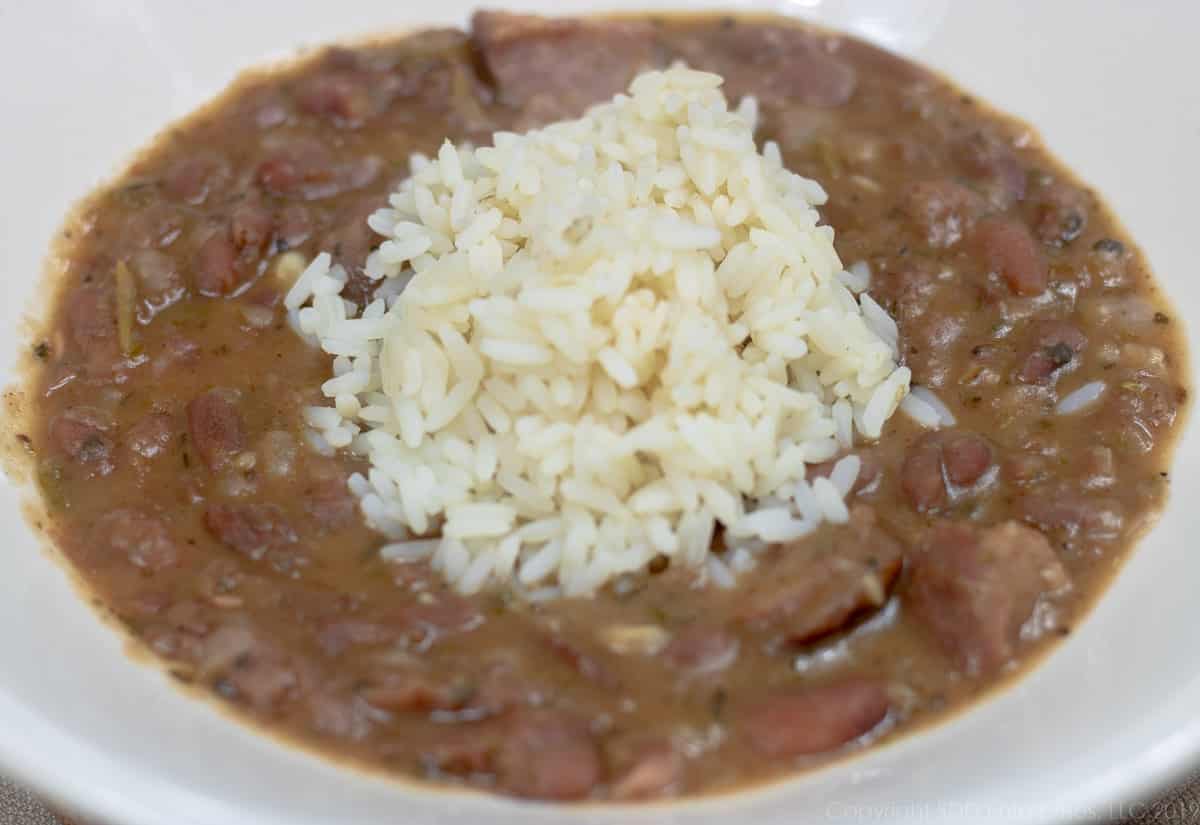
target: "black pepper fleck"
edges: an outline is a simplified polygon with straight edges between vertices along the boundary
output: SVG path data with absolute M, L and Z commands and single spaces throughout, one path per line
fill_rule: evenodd
M 728 694 L 724 688 L 717 688 L 714 692 L 711 698 L 711 708 L 713 719 L 719 723 L 722 719 L 725 708 L 727 704 Z
M 1068 364 L 1073 360 L 1075 353 L 1073 349 L 1067 344 L 1062 341 L 1045 349 L 1045 352 L 1057 369 Z

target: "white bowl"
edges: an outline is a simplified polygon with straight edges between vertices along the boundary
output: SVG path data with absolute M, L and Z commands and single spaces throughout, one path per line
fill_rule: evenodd
M 1192 432 L 1177 453 L 1171 506 L 1090 618 L 1040 667 L 1016 686 L 955 719 L 822 772 L 740 795 L 648 809 L 564 809 L 429 791 L 356 773 L 261 737 L 173 688 L 157 670 L 129 662 L 118 634 L 95 619 L 58 565 L 43 552 L 20 516 L 18 491 L 0 484 L 0 517 L 8 540 L 0 559 L 0 770 L 92 820 L 128 825 L 314 825 L 318 823 L 759 822 L 878 819 L 896 823 L 969 822 L 1044 823 L 1123 815 L 1136 800 L 1195 764 L 1200 744 L 1200 648 L 1195 639 L 1200 523 L 1200 445 Z M 1038 125 L 1053 150 L 1109 199 L 1143 249 L 1184 315 L 1199 310 L 1194 195 L 1200 188 L 1199 50 L 1200 6 L 1166 0 L 1150 3 L 1087 0 L 964 2 L 937 0 L 797 0 L 775 6 L 864 34 L 938 67 L 983 98 Z M 62 0 L 54 3 L 5 3 L 0 12 L 0 104 L 4 124 L 0 182 L 7 207 L 0 231 L 5 267 L 0 350 L 9 354 L 25 344 L 18 322 L 35 291 L 47 242 L 66 209 L 161 128 L 222 88 L 238 70 L 305 45 L 427 22 L 464 22 L 470 2 L 419 4 L 380 0 L 334 3 L 257 0 L 237 4 L 122 0 Z M 562 13 L 592 6 L 545 1 L 514 4 Z M 646 0 L 653 7 L 696 5 Z

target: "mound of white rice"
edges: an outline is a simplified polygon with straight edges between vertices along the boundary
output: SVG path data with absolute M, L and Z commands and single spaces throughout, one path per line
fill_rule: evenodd
M 465 593 L 499 582 L 533 595 L 584 594 L 660 555 L 707 570 L 719 584 L 728 584 L 762 543 L 800 538 L 824 520 L 846 520 L 845 496 L 859 471 L 856 457 L 843 458 L 831 478 L 804 483 L 806 464 L 832 459 L 860 438 L 875 439 L 908 390 L 909 370 L 896 367 L 896 326 L 865 293 L 866 271 L 844 272 L 815 207 L 826 200 L 820 185 L 784 170 L 775 144 L 758 153 L 753 138 L 754 101 L 729 112 L 716 75 L 675 68 L 640 75 L 625 94 L 577 119 L 525 134 L 497 133 L 490 148 L 442 147 L 434 161 L 415 157 L 413 174 L 369 222 L 386 240 L 367 262 L 367 274 L 382 282 L 376 299 L 360 313 L 338 296 L 347 276 L 322 253 L 300 276 L 285 300 L 299 328 L 334 357 L 334 377 L 322 386 L 333 405 L 308 410 L 315 446 L 350 449 L 370 459 L 370 473 L 351 480 L 370 524 L 397 540 L 384 553 L 399 560 L 427 558 Z M 735 548 L 720 561 L 708 551 L 718 522 Z

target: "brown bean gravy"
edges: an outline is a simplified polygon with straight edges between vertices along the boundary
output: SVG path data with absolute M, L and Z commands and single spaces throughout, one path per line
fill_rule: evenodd
M 481 12 L 468 32 L 440 29 L 358 47 L 331 47 L 280 71 L 246 75 L 213 103 L 162 135 L 115 181 L 89 197 L 62 232 L 57 300 L 31 348 L 36 367 L 27 389 L 35 421 L 18 434 L 34 461 L 52 539 L 107 607 L 179 680 L 199 686 L 273 731 L 393 773 L 544 799 L 634 800 L 715 792 L 779 777 L 887 739 L 971 702 L 1073 629 L 1166 497 L 1171 440 L 1186 407 L 1185 355 L 1176 320 L 1137 250 L 1095 195 L 1051 158 L 1028 126 L 999 116 L 930 71 L 852 38 L 815 32 L 782 19 L 713 17 L 554 20 Z M 657 563 L 590 598 L 527 604 L 498 591 L 464 599 L 422 563 L 385 562 L 345 483 L 356 460 L 309 450 L 300 410 L 317 402 L 331 362 L 290 330 L 281 303 L 296 262 L 326 249 L 353 273 L 346 296 L 362 304 L 372 291 L 360 268 L 378 239 L 364 221 L 406 174 L 409 155 L 573 115 L 623 89 L 637 70 L 678 61 L 723 74 L 730 101 L 753 93 L 761 107 L 760 139 L 778 141 L 789 169 L 819 181 L 831 196 L 823 212 L 843 261 L 869 264 L 872 296 L 898 319 L 904 364 L 954 415 L 954 427 L 926 431 L 898 412 L 878 444 L 865 444 L 849 522 L 772 551 L 730 591 L 700 584 L 691 572 Z M 1069 415 L 1058 404 L 1096 381 L 1100 399 Z

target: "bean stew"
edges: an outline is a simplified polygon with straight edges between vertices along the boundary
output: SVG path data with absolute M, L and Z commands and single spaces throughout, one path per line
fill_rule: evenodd
M 1048 154 L 1031 127 L 998 114 L 931 71 L 860 41 L 777 18 L 710 16 L 553 19 L 480 11 L 468 31 L 437 29 L 364 45 L 328 47 L 280 70 L 246 74 L 216 100 L 166 132 L 76 210 L 58 239 L 52 311 L 30 345 L 31 373 L 16 399 L 25 415 L 16 431 L 42 492 L 44 531 L 114 617 L 180 681 L 196 686 L 272 732 L 392 774 L 546 800 L 642 800 L 720 792 L 783 777 L 946 717 L 1016 676 L 1077 625 L 1166 500 L 1172 442 L 1187 408 L 1186 356 L 1177 320 L 1136 247 L 1095 194 Z M 896 319 L 916 398 L 941 425 L 931 429 L 898 412 L 878 442 L 854 448 L 863 463 L 846 522 L 770 551 L 730 589 L 660 562 L 587 598 L 529 603 L 502 591 L 462 597 L 424 563 L 382 559 L 346 482 L 362 461 L 311 449 L 302 415 L 330 376 L 329 359 L 290 329 L 281 299 L 306 262 L 323 249 L 352 272 L 346 297 L 362 306 L 375 286 L 361 271 L 378 239 L 365 221 L 408 172 L 409 155 L 571 116 L 623 90 L 638 70 L 679 61 L 724 75 L 728 99 L 757 98 L 760 140 L 777 140 L 788 168 L 820 182 L 830 194 L 823 212 L 842 260 L 870 271 L 869 293 Z

